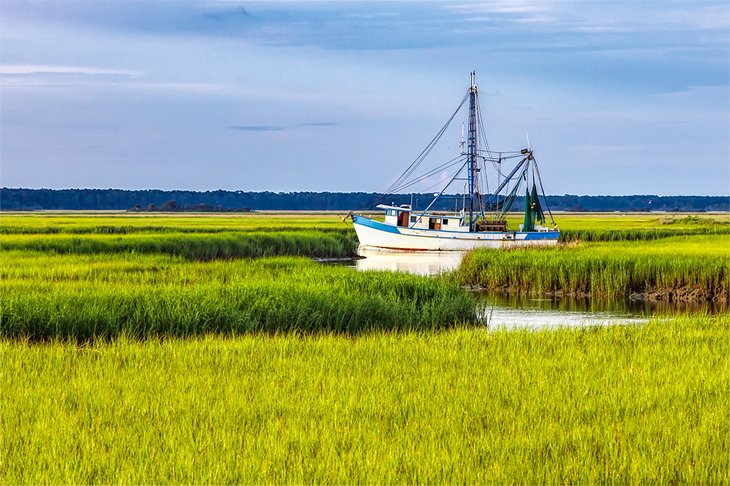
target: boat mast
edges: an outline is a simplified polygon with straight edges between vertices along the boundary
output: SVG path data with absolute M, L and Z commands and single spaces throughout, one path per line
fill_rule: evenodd
M 474 208 L 475 188 L 477 187 L 476 180 L 478 170 L 477 159 L 477 134 L 476 105 L 477 87 L 475 83 L 475 71 L 470 72 L 469 105 L 468 130 L 468 147 L 467 151 L 468 161 L 468 175 L 469 197 L 469 232 L 476 230 L 473 218 Z

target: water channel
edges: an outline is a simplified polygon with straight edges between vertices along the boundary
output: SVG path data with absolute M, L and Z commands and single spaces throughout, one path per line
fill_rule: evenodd
M 481 303 L 479 311 L 480 317 L 490 328 L 520 328 L 571 327 L 605 325 L 633 325 L 647 322 L 652 315 L 688 311 L 704 310 L 707 306 L 676 303 L 674 304 L 628 300 L 620 301 L 609 301 L 586 298 L 561 297 L 557 298 L 541 298 L 491 292 L 479 291 L 478 295 Z M 358 252 L 359 258 L 346 263 L 359 271 L 375 270 L 380 271 L 395 271 L 423 275 L 435 275 L 454 270 L 460 265 L 464 252 L 410 252 L 374 250 L 361 248 Z

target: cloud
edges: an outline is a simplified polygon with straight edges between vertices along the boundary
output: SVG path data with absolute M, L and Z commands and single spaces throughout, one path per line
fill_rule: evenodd
M 60 74 L 97 75 L 107 76 L 110 75 L 132 77 L 138 77 L 142 73 L 135 71 L 103 68 L 87 66 L 46 65 L 30 64 L 2 64 L 0 67 L 0 75 L 24 75 L 47 74 Z
M 135 80 L 142 76 L 141 72 L 135 71 L 105 68 L 90 66 L 56 65 L 24 64 L 5 64 L 0 66 L 0 85 L 6 87 L 35 87 L 79 85 L 104 84 Z
M 337 122 L 325 121 L 323 122 L 311 122 L 301 123 L 300 126 L 315 127 L 326 127 L 337 126 L 338 124 Z
M 378 4 L 375 12 L 372 4 L 364 2 L 327 2 L 321 3 L 299 2 L 248 2 L 244 8 L 237 2 L 206 2 L 181 0 L 176 2 L 138 2 L 116 1 L 93 2 L 72 0 L 62 2 L 43 0 L 32 2 L 4 0 L 4 16 L 17 24 L 23 22 L 38 25 L 73 27 L 78 31 L 88 30 L 92 32 L 107 31 L 130 36 L 142 34 L 176 38 L 193 37 L 226 38 L 262 46 L 291 47 L 313 46 L 336 50 L 373 50 L 414 49 L 437 45 L 453 45 L 449 30 L 444 24 L 443 9 L 439 5 L 426 2 Z
M 494 0 L 487 2 L 478 2 L 447 5 L 447 9 L 466 14 L 530 14 L 547 11 L 550 7 L 546 2 L 541 1 L 519 0 Z
M 237 6 L 236 8 L 223 10 L 215 10 L 211 9 L 202 13 L 202 16 L 214 20 L 228 20 L 231 18 L 238 18 L 245 17 L 252 18 L 253 16 L 242 6 Z
M 254 132 L 282 131 L 288 128 L 283 126 L 261 125 L 232 125 L 227 127 L 232 130 Z
M 642 4 L 639 10 L 632 3 L 589 1 L 565 1 L 559 2 L 527 0 L 493 0 L 485 2 L 451 4 L 444 7 L 462 17 L 462 21 L 502 23 L 508 24 L 539 24 L 562 31 L 589 34 L 643 32 L 710 31 L 727 31 L 730 27 L 730 16 L 724 3 L 701 1 L 691 2 L 679 1 L 647 2 Z
M 22 64 L 5 64 L 0 66 L 0 86 L 8 88 L 46 88 L 51 87 L 72 88 L 76 87 L 97 88 L 126 89 L 136 91 L 188 92 L 202 94 L 221 94 L 234 92 L 235 88 L 229 85 L 218 83 L 194 82 L 177 82 L 153 81 L 146 79 L 143 72 L 138 71 L 89 66 L 58 65 Z
M 229 129 L 238 131 L 257 132 L 265 132 L 282 131 L 295 129 L 298 127 L 330 127 L 338 125 L 338 122 L 325 121 L 320 122 L 305 122 L 290 126 L 278 125 L 232 125 L 228 126 Z

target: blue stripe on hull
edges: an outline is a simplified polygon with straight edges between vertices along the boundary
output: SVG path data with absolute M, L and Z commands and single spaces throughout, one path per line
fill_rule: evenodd
M 548 231 L 546 232 L 482 232 L 482 234 L 492 234 L 513 235 L 516 237 L 507 239 L 507 241 L 544 240 L 558 240 L 560 231 Z M 389 233 L 398 234 L 402 234 L 398 227 L 373 220 L 369 218 L 353 214 L 352 217 L 353 223 Z M 422 232 L 437 232 L 441 233 L 448 232 L 457 235 L 472 235 L 476 233 L 470 233 L 442 230 L 434 230 L 423 228 L 418 228 L 417 231 Z M 516 238 L 517 235 L 525 235 L 525 238 Z M 408 234 L 408 236 L 425 236 L 416 234 Z M 472 239 L 470 238 L 462 238 L 465 239 Z
M 559 231 L 550 231 L 546 232 L 518 232 L 517 234 L 526 234 L 525 240 L 546 240 L 553 239 L 557 240 L 559 237 Z
M 372 220 L 372 219 L 352 214 L 353 223 L 379 230 L 390 233 L 399 234 L 401 233 L 397 227 L 376 221 Z

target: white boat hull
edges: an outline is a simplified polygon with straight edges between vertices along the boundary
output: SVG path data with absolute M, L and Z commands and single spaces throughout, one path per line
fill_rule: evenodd
M 462 251 L 480 248 L 507 248 L 525 246 L 548 246 L 557 244 L 560 231 L 522 232 L 470 232 L 435 230 L 401 227 L 390 225 L 357 215 L 353 215 L 353 222 L 360 244 L 365 247 L 400 250 L 417 251 Z

